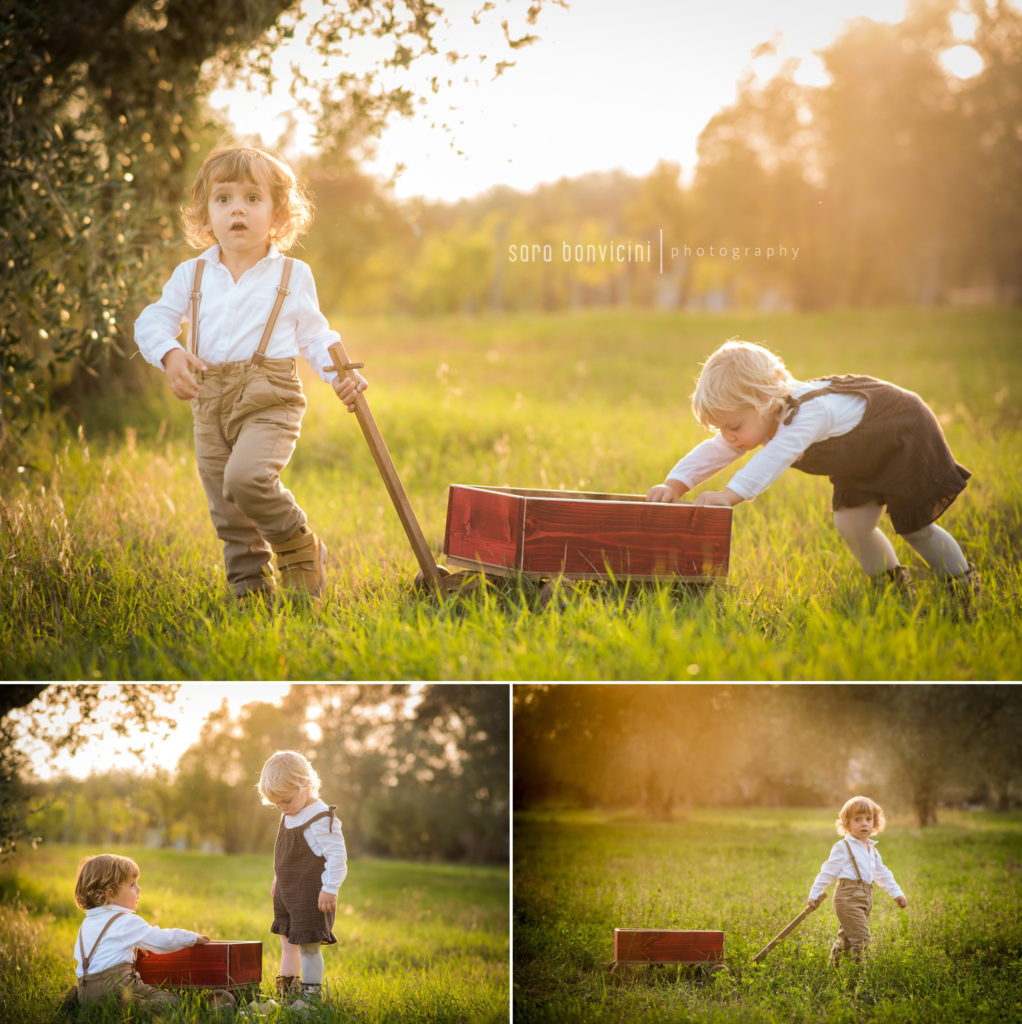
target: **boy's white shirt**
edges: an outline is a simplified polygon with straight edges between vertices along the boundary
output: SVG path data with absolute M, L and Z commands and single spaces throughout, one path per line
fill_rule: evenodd
M 250 360 L 256 349 L 275 301 L 283 267 L 281 254 L 272 244 L 268 254 L 236 281 L 220 259 L 219 245 L 214 245 L 199 256 L 178 265 L 164 286 L 160 299 L 146 307 L 135 322 L 135 339 L 141 353 L 149 363 L 163 370 L 162 359 L 170 349 L 182 347 L 178 341 L 182 323 L 191 317 L 191 297 L 196 260 L 207 261 L 200 287 L 199 326 L 199 357 L 208 365 Z M 304 357 L 323 380 L 329 383 L 338 374 L 322 370 L 333 363 L 328 348 L 340 339 L 320 310 L 311 267 L 295 258 L 286 298 L 264 354 L 267 359 Z
M 199 936 L 197 932 L 181 929 L 164 929 L 150 925 L 133 911 L 117 905 L 106 905 L 88 910 L 79 931 L 86 956 L 92 954 L 93 946 L 110 917 L 117 914 L 123 915 L 110 926 L 90 959 L 89 976 L 119 964 L 134 962 L 136 947 L 157 953 L 169 953 L 194 945 Z M 77 978 L 83 978 L 80 943 L 76 936 L 74 950 Z
M 321 877 L 321 890 L 336 895 L 347 874 L 346 849 L 341 829 L 341 821 L 335 814 L 331 831 L 331 818 L 323 818 L 304 829 L 304 836 L 313 854 L 327 858 Z M 298 828 L 313 817 L 329 809 L 328 805 L 319 798 L 295 815 L 284 815 L 284 826 L 289 829 Z
M 833 880 L 843 878 L 859 881 L 849 853 L 850 846 L 863 883 L 870 884 L 874 882 L 896 899 L 903 894 L 892 873 L 883 863 L 874 839 L 861 840 L 848 835 L 846 844 L 844 838 L 835 843 L 828 859 L 821 867 L 820 871 L 811 888 L 809 898 L 816 900 Z
M 732 478 L 726 486 L 745 500 L 751 500 L 770 486 L 814 443 L 847 433 L 861 422 L 867 406 L 866 399 L 858 394 L 832 394 L 820 396 L 804 404 L 789 425 L 780 424 L 773 438 L 767 441 Z M 718 431 L 714 436 L 698 445 L 677 463 L 668 475 L 668 479 L 678 480 L 692 489 L 744 454 L 731 447 Z M 826 378 L 804 382 L 796 381 L 791 393 L 795 398 L 825 385 Z

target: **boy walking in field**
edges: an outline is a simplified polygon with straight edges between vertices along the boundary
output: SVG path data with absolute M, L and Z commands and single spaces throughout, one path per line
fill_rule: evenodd
M 320 311 L 312 272 L 305 262 L 283 256 L 311 222 L 311 204 L 294 174 L 284 162 L 269 153 L 248 146 L 216 150 L 207 157 L 194 184 L 191 202 L 183 211 L 187 241 L 204 252 L 176 267 L 159 300 L 144 309 L 135 324 L 135 339 L 145 360 L 165 370 L 172 393 L 192 406 L 197 464 L 213 523 L 223 546 L 227 580 L 235 598 L 274 592 L 273 554 L 284 589 L 300 595 L 321 596 L 325 583 L 326 548 L 307 523 L 307 517 L 278 476 L 294 453 L 306 404 L 296 365 L 301 353 L 325 382 L 330 383 L 351 412 L 355 395 L 368 385 L 357 373 L 354 380 L 323 368 L 333 363 L 328 348 L 339 339 Z M 177 340 L 183 320 L 189 322 L 187 350 Z
M 837 831 L 843 838 L 834 844 L 828 859 L 823 865 L 811 888 L 806 905 L 815 909 L 830 882 L 837 879 L 833 900 L 840 927 L 830 955 L 830 964 L 835 967 L 842 956 L 849 953 L 856 962 L 860 962 L 870 941 L 869 918 L 872 909 L 873 887 L 874 882 L 890 894 L 900 907 L 905 908 L 908 902 L 892 873 L 883 863 L 872 836 L 885 828 L 886 822 L 882 808 L 868 797 L 856 796 L 845 802 L 835 823 Z

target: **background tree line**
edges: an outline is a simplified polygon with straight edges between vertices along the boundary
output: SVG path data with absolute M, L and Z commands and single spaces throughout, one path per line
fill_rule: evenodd
M 401 310 L 418 314 L 619 305 L 716 309 L 740 306 L 803 309 L 900 303 L 931 305 L 952 302 L 1022 302 L 1022 19 L 1022 11 L 1005 0 L 913 0 L 900 24 L 854 19 L 820 55 L 830 81 L 821 87 L 798 84 L 796 61 L 786 61 L 774 76 L 762 82 L 753 64 L 738 84 L 736 101 L 710 119 L 699 139 L 697 168 L 688 187 L 677 164 L 663 162 L 643 178 L 609 171 L 541 186 L 526 195 L 504 187 L 456 204 L 395 203 L 356 174 L 335 175 L 321 161 L 308 164 L 321 212 L 307 249 L 318 267 L 344 266 L 344 271 L 322 289 L 338 310 Z M 940 58 L 960 42 L 951 23 L 954 13 L 969 13 L 975 28 L 967 43 L 983 62 L 981 72 L 963 80 L 944 68 Z M 564 260 L 564 248 L 614 242 L 650 246 L 652 261 Z M 535 246 L 541 251 L 529 261 L 509 259 L 509 246 Z M 756 56 L 769 57 L 773 48 L 766 43 Z M 658 259 L 662 231 L 664 264 Z
M 636 808 L 651 818 L 668 818 L 694 806 L 839 806 L 851 795 L 865 791 L 890 811 L 912 813 L 920 826 L 935 824 L 942 803 L 976 804 L 1003 811 L 1020 804 L 1022 776 L 1022 690 L 1012 685 L 720 686 L 561 686 L 516 686 L 514 704 L 514 797 L 517 808 L 546 805 Z
M 27 835 L 47 841 L 101 845 L 115 842 L 211 849 L 231 853 L 271 851 L 280 814 L 262 804 L 256 788 L 263 763 L 276 749 L 297 749 L 309 757 L 322 778 L 322 798 L 338 808 L 350 854 L 436 860 L 506 863 L 509 847 L 509 710 L 506 686 L 433 685 L 414 692 L 406 685 L 306 685 L 292 687 L 280 705 L 252 702 L 234 720 L 225 704 L 206 719 L 199 739 L 184 754 L 173 772 L 102 772 L 81 780 L 66 777 L 48 781 L 32 781 L 24 761 L 16 767 L 18 803 Z

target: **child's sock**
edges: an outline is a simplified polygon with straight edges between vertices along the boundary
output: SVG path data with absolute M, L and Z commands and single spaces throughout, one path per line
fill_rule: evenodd
M 969 571 L 969 564 L 960 547 L 952 536 L 934 522 L 920 530 L 910 534 L 903 535 L 905 541 L 919 553 L 940 579 L 945 580 L 961 576 Z
M 314 944 L 310 943 L 301 945 L 300 950 L 302 969 L 303 992 L 306 984 L 318 986 L 322 982 L 325 966 L 321 944 Z

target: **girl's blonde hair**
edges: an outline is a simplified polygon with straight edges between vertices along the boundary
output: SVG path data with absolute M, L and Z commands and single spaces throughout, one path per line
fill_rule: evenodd
M 75 903 L 83 910 L 107 905 L 121 887 L 134 881 L 140 876 L 140 870 L 137 864 L 129 858 L 110 854 L 102 854 L 84 859 L 79 865 L 75 884 L 74 897 Z
M 194 248 L 205 249 L 217 240 L 209 228 L 208 203 L 213 185 L 225 183 L 252 182 L 269 188 L 275 216 L 270 238 L 281 252 L 292 248 L 311 223 L 313 212 L 311 200 L 292 170 L 283 160 L 267 151 L 251 147 L 235 146 L 216 149 L 207 156 L 193 184 L 191 202 L 181 210 L 186 239 Z
M 718 427 L 740 408 L 751 407 L 761 414 L 779 414 L 792 390 L 793 379 L 781 358 L 764 347 L 735 338 L 721 345 L 704 363 L 692 397 L 692 409 L 697 420 L 706 428 Z
M 841 835 L 848 834 L 851 819 L 856 813 L 870 814 L 873 818 L 874 826 L 871 834 L 876 834 L 882 831 L 886 826 L 886 819 L 882 808 L 876 802 L 864 796 L 855 796 L 848 800 L 843 806 L 835 823 L 836 830 Z
M 282 800 L 294 792 L 307 789 L 312 797 L 318 797 L 320 785 L 319 775 L 303 755 L 294 751 L 277 751 L 264 764 L 258 786 L 258 790 L 265 804 L 272 806 L 275 800 Z

